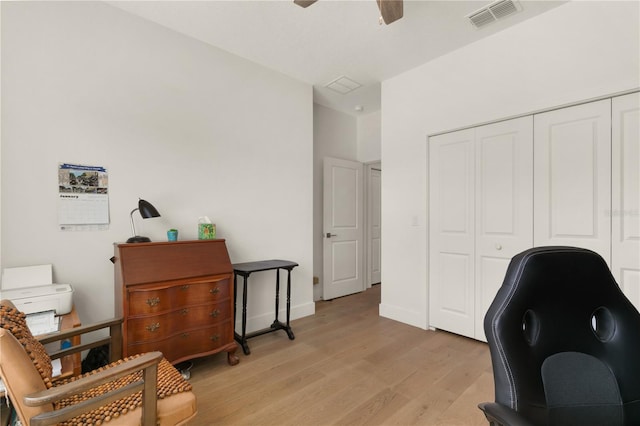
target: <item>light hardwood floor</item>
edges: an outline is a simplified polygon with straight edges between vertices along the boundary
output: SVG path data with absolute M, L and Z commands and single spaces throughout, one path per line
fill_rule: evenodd
M 198 398 L 198 415 L 192 425 L 487 425 L 477 403 L 493 400 L 493 380 L 488 347 L 483 343 L 441 331 L 427 331 L 377 316 L 381 286 L 375 286 L 366 292 L 326 302 L 317 302 L 315 315 L 291 322 L 296 338 L 293 342 L 281 331 L 249 339 L 252 354 L 245 356 L 239 348 L 240 363 L 233 367 L 226 364 L 226 353 L 194 360 L 190 381 Z

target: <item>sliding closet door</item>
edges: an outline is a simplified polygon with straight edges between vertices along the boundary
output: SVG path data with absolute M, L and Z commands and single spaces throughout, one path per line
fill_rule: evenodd
M 640 93 L 635 93 L 613 99 L 612 110 L 612 207 L 611 211 L 612 227 L 612 273 L 626 295 L 640 311 Z
M 475 269 L 476 315 L 475 338 L 486 341 L 483 326 L 483 319 L 487 310 L 503 281 L 507 267 L 512 257 L 533 245 L 533 116 L 521 118 L 483 126 L 476 129 L 476 197 L 475 220 L 476 238 Z
M 429 159 L 430 223 L 429 272 L 430 326 L 446 330 L 469 337 L 474 337 L 475 321 L 474 304 L 474 190 L 474 161 L 475 155 L 474 130 L 471 129 L 433 137 L 429 141 Z
M 534 117 L 534 242 L 535 246 L 554 245 L 565 245 L 583 247 L 596 251 L 610 264 L 610 249 L 611 233 L 610 224 L 611 192 L 611 102 L 610 99 L 539 114 Z

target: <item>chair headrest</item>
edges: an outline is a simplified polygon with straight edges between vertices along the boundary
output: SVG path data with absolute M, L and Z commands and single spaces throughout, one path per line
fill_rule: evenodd
M 20 311 L 9 300 L 2 300 L 0 303 L 0 327 L 10 332 L 19 342 L 23 346 L 42 378 L 47 388 L 52 387 L 52 366 L 51 361 L 44 347 L 32 334 L 26 322 L 26 315 Z

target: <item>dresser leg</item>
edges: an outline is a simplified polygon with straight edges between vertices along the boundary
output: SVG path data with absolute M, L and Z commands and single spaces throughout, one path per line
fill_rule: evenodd
M 236 365 L 239 363 L 239 359 L 237 355 L 235 354 L 237 347 L 237 346 L 227 351 L 227 356 L 228 364 L 232 366 Z

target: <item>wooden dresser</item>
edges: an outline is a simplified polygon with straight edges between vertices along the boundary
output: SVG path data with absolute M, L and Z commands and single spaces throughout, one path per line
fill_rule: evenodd
M 162 352 L 167 360 L 175 364 L 192 358 L 226 351 L 229 364 L 234 365 L 240 361 L 235 354 L 238 345 L 234 342 L 234 323 L 233 270 L 226 247 L 224 238 L 214 240 L 115 244 L 115 314 L 123 316 L 123 356 L 157 350 Z

